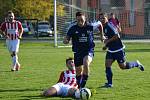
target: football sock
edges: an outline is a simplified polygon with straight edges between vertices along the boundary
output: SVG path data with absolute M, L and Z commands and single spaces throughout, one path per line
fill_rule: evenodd
M 17 55 L 12 57 L 13 66 L 16 66 L 14 65 L 19 64 L 18 60 L 18 56 Z
M 138 67 L 138 63 L 136 61 L 134 62 L 127 62 L 126 65 L 126 69 L 130 69 L 136 67 Z
M 108 83 L 108 84 L 112 84 L 112 79 L 113 75 L 111 67 L 106 67 L 106 76 Z
M 77 82 L 79 89 L 80 87 L 81 79 L 81 75 L 77 76 L 76 77 Z
M 84 88 L 88 79 L 88 75 L 84 75 L 83 73 L 82 80 L 80 86 L 82 88 Z

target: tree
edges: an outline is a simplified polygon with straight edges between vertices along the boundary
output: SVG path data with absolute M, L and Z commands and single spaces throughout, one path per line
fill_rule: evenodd
M 13 5 L 12 0 L 0 0 L 0 5 L 1 3 L 0 8 L 0 22 L 4 21 L 5 17 L 5 16 L 7 12 L 8 11 L 13 9 Z
M 51 0 L 16 0 L 15 9 L 16 9 L 18 10 L 20 15 L 26 18 L 34 18 L 42 20 L 48 20 L 50 15 L 53 15 L 53 1 Z

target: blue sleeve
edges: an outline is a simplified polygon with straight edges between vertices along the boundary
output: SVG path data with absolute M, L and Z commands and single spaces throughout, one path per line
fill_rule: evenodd
M 67 36 L 72 37 L 73 29 L 71 26 L 67 32 Z

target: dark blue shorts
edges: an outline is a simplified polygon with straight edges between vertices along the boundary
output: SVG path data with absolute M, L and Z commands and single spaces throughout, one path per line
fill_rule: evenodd
M 76 67 L 81 66 L 79 65 L 83 65 L 83 61 L 84 57 L 88 55 L 93 58 L 94 56 L 94 52 L 93 51 L 91 52 L 80 52 L 74 53 L 74 62 Z
M 117 60 L 118 63 L 124 63 L 125 61 L 125 54 L 124 50 L 123 50 L 113 53 L 107 51 L 106 58 L 106 59 L 110 59 Z

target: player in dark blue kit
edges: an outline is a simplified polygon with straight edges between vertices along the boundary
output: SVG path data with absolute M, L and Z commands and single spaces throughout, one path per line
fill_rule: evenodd
M 142 71 L 144 71 L 144 67 L 138 60 L 133 62 L 126 62 L 124 49 L 125 47 L 120 38 L 119 33 L 116 27 L 114 27 L 110 22 L 109 24 L 107 14 L 103 13 L 101 13 L 100 16 L 100 21 L 102 22 L 103 26 L 104 36 L 105 34 L 106 39 L 104 41 L 104 45 L 103 50 L 106 50 L 107 49 L 105 64 L 106 70 L 105 69 L 106 73 L 106 77 L 108 82 L 106 84 L 105 82 L 105 87 L 111 87 L 113 86 L 112 81 L 113 74 L 112 71 L 111 67 L 113 62 L 116 60 L 117 60 L 118 64 L 121 69 L 130 69 L 136 67 L 140 69 Z
M 74 25 L 68 30 L 67 35 L 64 39 L 64 44 L 70 43 L 69 42 L 71 39 L 72 41 L 72 50 L 74 53 L 74 61 L 76 68 L 76 75 L 77 82 L 79 87 L 82 88 L 85 86 L 87 79 L 88 81 L 89 71 L 89 67 L 92 61 L 92 59 L 94 55 L 94 47 L 95 45 L 93 39 L 94 39 L 93 35 L 93 31 L 97 29 L 101 30 L 100 31 L 104 30 L 102 28 L 102 24 L 99 22 L 94 26 L 90 24 L 89 25 L 86 21 L 85 15 L 81 12 L 77 12 L 76 15 L 77 24 Z M 103 38 L 103 32 L 98 32 L 101 33 L 101 41 Z

